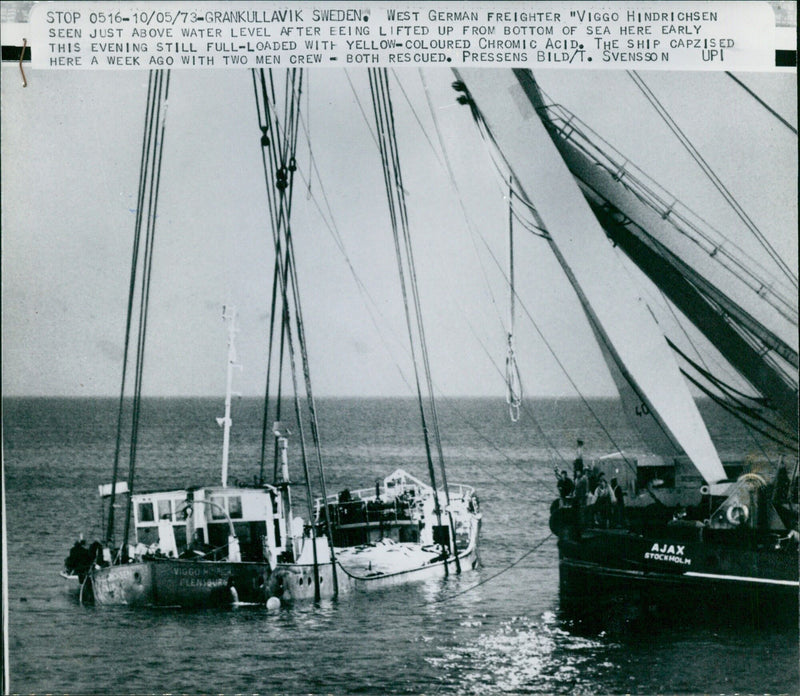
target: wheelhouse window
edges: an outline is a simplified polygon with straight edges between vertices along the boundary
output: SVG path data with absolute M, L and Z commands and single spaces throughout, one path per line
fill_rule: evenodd
M 151 522 L 155 521 L 153 502 L 140 502 L 138 505 L 138 520 L 140 523 L 145 522 Z
M 242 510 L 242 501 L 240 496 L 230 496 L 228 499 L 228 508 L 229 516 L 233 519 L 240 519 L 243 517 Z
M 211 517 L 215 520 L 220 520 L 225 519 L 225 498 L 222 496 L 212 496 L 210 499 Z
M 172 520 L 171 500 L 158 500 L 158 520 L 167 519 Z

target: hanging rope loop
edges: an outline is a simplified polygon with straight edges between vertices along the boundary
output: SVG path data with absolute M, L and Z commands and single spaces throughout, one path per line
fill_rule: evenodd
M 508 335 L 505 376 L 507 389 L 506 396 L 506 401 L 509 407 L 509 415 L 512 422 L 515 423 L 519 421 L 520 413 L 520 409 L 522 402 L 522 394 L 521 375 L 516 360 L 513 343 L 513 336 L 510 332 Z
M 508 271 L 509 293 L 509 330 L 507 335 L 506 380 L 506 400 L 509 407 L 510 420 L 514 423 L 519 421 L 522 396 L 521 378 L 514 351 L 515 309 L 516 292 L 515 287 L 514 232 L 513 220 L 514 216 L 513 199 L 514 201 L 513 178 L 509 175 L 508 186 L 509 216 L 508 221 L 509 239 L 508 243 L 509 255 Z

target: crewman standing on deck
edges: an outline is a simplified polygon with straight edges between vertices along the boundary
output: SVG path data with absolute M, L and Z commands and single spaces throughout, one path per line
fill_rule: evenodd
M 575 503 L 577 510 L 577 518 L 580 526 L 587 526 L 589 523 L 587 507 L 588 485 L 588 481 L 585 470 L 581 469 L 575 485 Z
M 618 483 L 617 478 L 611 478 L 611 484 L 612 498 L 614 506 L 614 512 L 613 519 L 615 526 L 624 527 L 624 498 L 625 494 L 622 488 Z
M 577 439 L 577 454 L 575 459 L 573 463 L 573 472 L 575 481 L 577 482 L 579 474 L 583 471 L 584 467 L 583 454 L 583 447 L 584 443 L 582 439 Z

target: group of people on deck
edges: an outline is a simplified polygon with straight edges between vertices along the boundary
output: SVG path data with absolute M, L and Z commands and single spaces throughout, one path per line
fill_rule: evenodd
M 615 477 L 610 482 L 606 481 L 605 474 L 593 464 L 587 468 L 584 464 L 582 453 L 583 441 L 578 439 L 578 454 L 573 463 L 573 479 L 566 470 L 555 469 L 558 490 L 564 505 L 575 508 L 578 520 L 582 527 L 595 526 L 603 528 L 624 526 L 624 492 Z

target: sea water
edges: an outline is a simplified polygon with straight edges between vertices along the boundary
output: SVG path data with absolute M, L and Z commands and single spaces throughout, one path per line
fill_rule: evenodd
M 800 693 L 797 624 L 756 627 L 735 622 L 699 625 L 650 622 L 645 626 L 610 621 L 609 627 L 588 629 L 564 617 L 559 610 L 557 550 L 547 524 L 550 503 L 556 493 L 553 465 L 569 469 L 577 437 L 584 439 L 586 457 L 642 449 L 614 401 L 540 400 L 526 403 L 519 423 L 510 423 L 503 401 L 459 399 L 438 402 L 440 426 L 449 482 L 474 485 L 481 500 L 482 522 L 479 570 L 388 590 L 270 611 L 263 607 L 193 611 L 82 607 L 58 574 L 70 547 L 82 532 L 90 542 L 102 529 L 97 486 L 110 481 L 116 438 L 116 402 L 112 399 L 5 399 L 3 417 L 7 512 L 9 643 L 11 690 L 18 693 L 363 693 L 367 694 L 632 693 Z M 317 403 L 328 492 L 370 486 L 400 466 L 426 481 L 427 467 L 416 401 L 385 399 L 322 399 Z M 218 399 L 152 399 L 144 401 L 138 442 L 135 487 L 140 490 L 214 483 L 219 480 L 222 434 L 214 419 L 223 411 Z M 260 473 L 261 403 L 243 398 L 234 405 L 229 481 L 250 481 Z M 706 404 L 712 433 L 724 458 L 764 453 L 750 435 Z M 300 479 L 297 432 L 290 440 L 293 474 Z M 120 479 L 127 479 L 127 459 Z

